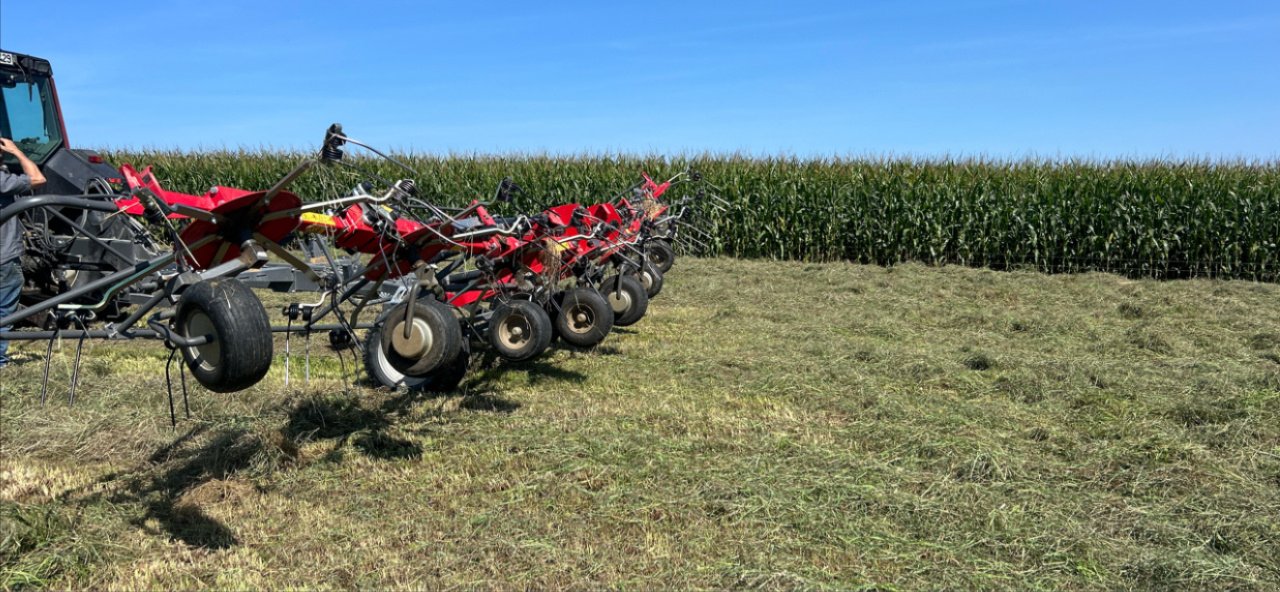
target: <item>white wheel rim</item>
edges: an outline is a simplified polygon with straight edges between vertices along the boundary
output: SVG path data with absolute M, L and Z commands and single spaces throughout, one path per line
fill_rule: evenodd
M 513 350 L 520 349 L 532 338 L 533 329 L 530 320 L 522 314 L 511 314 L 506 317 L 497 329 L 499 342 L 505 347 Z
M 565 312 L 568 321 L 567 325 L 569 330 L 577 334 L 585 334 L 590 332 L 595 326 L 595 316 L 589 305 L 578 303 L 565 308 Z
M 622 314 L 631 309 L 632 301 L 630 294 L 624 290 L 611 290 L 608 294 L 607 298 L 613 311 L 617 314 Z
M 377 368 L 380 380 L 385 386 L 392 387 L 404 386 L 412 388 L 426 382 L 427 377 L 409 377 L 395 369 L 390 363 L 380 343 L 369 341 L 368 347 L 374 348 L 374 363 Z
M 210 337 L 210 341 L 205 344 L 187 347 L 188 355 L 195 360 L 197 366 L 206 372 L 214 370 L 221 363 L 221 347 L 211 318 L 201 310 L 195 309 L 187 316 L 183 329 L 185 337 L 190 338 Z
M 415 359 L 421 357 L 430 350 L 433 344 L 433 334 L 429 325 L 426 320 L 415 316 L 410 323 L 410 335 L 407 339 L 404 335 L 404 321 L 397 323 L 391 328 L 392 334 L 392 346 L 398 354 L 406 358 Z

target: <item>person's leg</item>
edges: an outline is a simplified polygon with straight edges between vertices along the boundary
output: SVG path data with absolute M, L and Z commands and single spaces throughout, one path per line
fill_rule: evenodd
M 8 315 L 16 310 L 23 282 L 23 278 L 19 261 L 14 261 L 0 265 L 0 318 Z M 0 368 L 8 364 L 7 352 L 9 343 L 5 340 L 0 340 Z M 10 327 L 0 327 L 0 330 L 8 330 Z

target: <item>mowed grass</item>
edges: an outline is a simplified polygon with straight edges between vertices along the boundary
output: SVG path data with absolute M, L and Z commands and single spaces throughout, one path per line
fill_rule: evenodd
M 166 589 L 170 588 L 367 587 L 898 589 L 1274 589 L 1280 580 L 1280 286 L 1244 282 L 1131 280 L 1105 274 L 1059 275 L 903 265 L 899 267 L 682 259 L 641 324 L 617 332 L 594 352 L 560 349 L 533 363 L 512 366 L 480 359 L 460 393 L 435 398 L 343 384 L 339 360 L 316 340 L 310 386 L 301 381 L 301 358 L 294 358 L 292 386 L 284 387 L 282 362 L 258 388 L 227 396 L 192 390 L 191 417 L 170 428 L 164 386 L 164 350 L 156 344 L 90 345 L 76 404 L 64 402 L 72 343 L 55 355 L 50 404 L 37 404 L 43 347 L 22 346 L 24 364 L 1 373 L 0 583 L 10 587 Z

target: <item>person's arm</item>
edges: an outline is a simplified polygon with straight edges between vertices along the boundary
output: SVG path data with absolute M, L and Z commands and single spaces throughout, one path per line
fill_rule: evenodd
M 30 186 L 33 189 L 40 187 L 46 183 L 46 179 L 40 171 L 36 164 L 27 157 L 10 139 L 0 138 L 0 151 L 13 155 L 18 161 L 22 169 L 24 174 L 28 177 Z

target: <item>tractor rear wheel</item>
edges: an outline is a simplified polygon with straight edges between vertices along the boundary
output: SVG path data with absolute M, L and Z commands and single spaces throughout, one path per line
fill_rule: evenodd
M 609 303 L 615 315 L 614 326 L 630 326 L 642 319 L 646 313 L 649 302 L 649 298 L 639 280 L 632 276 L 620 275 L 613 275 L 603 281 L 604 296 Z
M 553 301 L 553 324 L 558 335 L 569 344 L 580 347 L 592 347 L 599 344 L 608 335 L 614 323 L 614 312 L 604 297 L 596 289 L 579 287 L 558 293 Z
M 523 300 L 517 300 L 498 305 L 490 319 L 488 330 L 488 341 L 498 354 L 509 361 L 524 361 L 541 355 L 549 347 L 553 331 L 552 322 L 547 312 L 532 302 Z
M 211 337 L 208 343 L 180 348 L 183 358 L 196 380 L 211 392 L 228 393 L 245 389 L 259 382 L 269 370 L 273 355 L 273 342 L 269 318 L 261 302 L 249 288 L 234 278 L 218 278 L 193 284 L 182 293 L 174 323 L 175 333 L 186 338 Z

